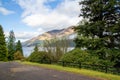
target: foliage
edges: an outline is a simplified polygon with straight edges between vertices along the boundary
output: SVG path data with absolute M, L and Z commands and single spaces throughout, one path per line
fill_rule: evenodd
M 36 53 L 40 52 L 39 51 L 38 46 L 36 45 L 33 52 Z
M 6 45 L 5 38 L 2 26 L 0 24 L 0 61 L 7 61 L 7 55 L 8 57 L 7 49 Z
M 81 6 L 82 4 L 82 8 L 81 11 L 80 16 L 84 18 L 84 23 L 82 24 L 78 24 L 80 25 L 75 28 L 76 32 L 77 30 L 78 36 L 75 40 L 76 44 L 76 47 L 81 48 L 86 48 L 87 50 L 91 50 L 91 54 L 96 56 L 99 57 L 99 58 L 103 64 L 107 64 L 109 61 L 109 63 L 111 66 L 113 62 L 114 64 L 114 59 L 118 52 L 110 51 L 113 50 L 119 51 L 120 49 L 120 0 L 82 0 L 80 3 Z M 120 58 L 118 57 L 115 58 L 118 59 L 120 62 Z M 118 64 L 117 62 L 116 64 Z
M 38 62 L 39 63 L 43 61 L 48 61 L 48 58 L 46 56 L 46 52 L 40 51 L 37 53 L 34 52 L 32 53 L 31 54 L 28 58 L 29 61 L 34 62 Z
M 15 36 L 13 31 L 10 31 L 8 39 L 8 45 L 7 43 L 8 49 L 8 60 L 14 60 L 15 47 Z
M 94 53 L 92 49 L 92 51 L 87 51 L 81 50 L 78 48 L 75 49 L 63 55 L 61 59 L 59 60 L 66 62 L 78 63 L 82 63 L 96 65 L 107 66 L 105 65 L 109 66 L 113 66 L 115 63 L 116 62 L 120 61 L 116 58 L 117 57 L 120 55 L 120 53 L 118 51 L 114 50 L 113 50 L 108 51 L 112 53 L 111 54 L 114 52 L 116 52 L 116 54 L 114 54 L 113 57 L 109 54 L 105 57 L 107 59 L 101 59 L 96 55 L 93 54 L 95 53 L 99 53 L 94 51 Z M 102 53 L 104 54 L 103 51 Z M 116 57 L 114 56 L 115 55 L 116 55 Z M 113 61 L 114 58 L 114 62 Z
M 116 49 L 110 49 L 102 48 L 98 50 L 89 50 L 88 53 L 89 53 L 93 56 L 94 56 L 98 57 L 99 55 L 99 64 L 102 65 L 115 66 L 116 64 L 116 67 L 119 67 L 120 65 L 119 66 L 120 62 L 120 50 Z
M 22 52 L 21 53 L 23 57 L 23 53 L 22 46 L 20 41 L 19 39 L 16 45 L 16 52 L 18 51 Z
M 51 60 L 56 61 L 58 61 L 62 56 L 64 54 L 67 52 L 69 45 L 69 41 L 67 40 L 68 39 L 63 37 L 62 39 L 58 39 L 56 38 L 49 40 L 44 41 L 44 50 L 48 52 L 51 59 Z
M 34 62 L 39 62 L 39 63 L 43 61 L 49 61 L 50 59 L 47 53 L 48 52 L 40 51 L 38 50 L 38 46 L 36 45 L 33 52 L 31 54 L 28 58 L 29 61 Z
M 67 62 L 80 63 L 89 63 L 90 59 L 90 57 L 89 53 L 88 53 L 85 51 L 81 50 L 77 48 L 73 50 L 65 54 L 64 54 L 60 60 L 63 61 Z
M 14 60 L 22 60 L 24 58 L 21 52 L 20 51 L 16 51 L 18 52 L 14 53 Z

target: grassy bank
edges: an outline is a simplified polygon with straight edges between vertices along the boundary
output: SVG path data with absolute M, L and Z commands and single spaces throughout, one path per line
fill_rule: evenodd
M 111 74 L 108 74 L 104 73 L 91 70 L 81 69 L 74 68 L 64 67 L 57 65 L 55 65 L 43 64 L 28 62 L 20 62 L 23 64 L 31 65 L 38 66 L 46 68 L 51 69 L 62 71 L 65 71 L 75 73 L 84 75 L 92 77 L 99 78 L 103 80 L 120 80 L 120 76 Z

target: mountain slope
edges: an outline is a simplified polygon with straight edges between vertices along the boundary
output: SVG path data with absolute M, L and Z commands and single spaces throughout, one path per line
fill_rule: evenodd
M 73 39 L 75 37 L 75 33 L 73 27 L 74 26 L 64 29 L 58 30 L 53 30 L 49 31 L 37 36 L 38 37 L 35 37 L 29 40 L 24 42 L 23 45 L 24 46 L 34 46 L 36 44 L 43 44 L 41 43 L 45 40 L 48 40 L 56 38 L 68 37 L 68 39 Z

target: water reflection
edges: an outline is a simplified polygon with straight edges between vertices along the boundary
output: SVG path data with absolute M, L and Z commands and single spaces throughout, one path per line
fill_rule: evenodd
M 28 57 L 33 51 L 34 47 L 23 47 L 23 52 L 25 57 Z M 69 51 L 75 48 L 73 47 L 69 47 L 68 50 Z M 38 49 L 42 51 L 44 49 L 42 47 L 38 47 L 40 48 Z

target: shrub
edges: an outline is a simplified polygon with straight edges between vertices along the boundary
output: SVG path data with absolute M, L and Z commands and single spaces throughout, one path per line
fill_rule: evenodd
M 75 49 L 63 55 L 61 59 L 59 60 L 63 61 L 68 62 L 81 63 L 79 62 L 84 63 L 88 63 L 89 61 L 89 54 L 85 51 L 81 50 L 77 48 L 78 49 Z
M 48 55 L 47 56 L 47 52 L 41 51 L 37 51 L 39 52 L 35 52 L 31 53 L 31 54 L 28 58 L 29 61 L 34 62 L 38 62 L 39 63 L 43 61 L 49 61 L 50 59 Z
M 22 60 L 24 58 L 21 52 L 19 51 L 17 51 L 14 55 L 14 60 Z

